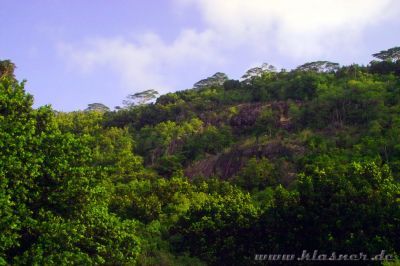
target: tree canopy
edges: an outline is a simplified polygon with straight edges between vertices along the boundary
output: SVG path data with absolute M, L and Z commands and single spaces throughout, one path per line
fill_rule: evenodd
M 310 62 L 297 67 L 297 70 L 302 71 L 306 71 L 325 72 L 334 72 L 338 70 L 339 69 L 339 65 L 340 64 L 327 61 L 317 61 L 313 62 Z
M 400 60 L 400 47 L 394 47 L 387 50 L 384 50 L 378 53 L 373 54 L 374 57 L 384 61 L 392 61 L 396 62 L 396 61 Z
M 193 86 L 194 89 L 199 89 L 214 86 L 219 86 L 223 85 L 224 82 L 228 80 L 228 78 L 226 74 L 221 72 L 218 72 L 213 75 L 212 76 L 205 79 L 203 79 L 195 83 Z
M 131 107 L 137 105 L 142 105 L 156 98 L 159 93 L 155 90 L 151 89 L 133 94 L 128 95 L 126 100 L 123 101 L 123 104 L 127 107 Z
M 241 77 L 241 81 L 245 83 L 249 83 L 252 79 L 256 77 L 260 77 L 265 73 L 277 72 L 277 69 L 273 66 L 267 63 L 264 63 L 259 67 L 250 68 L 248 71 L 247 69 L 246 73 Z
M 342 66 L 326 61 L 310 62 L 290 71 L 277 71 L 267 64 L 249 71 L 245 80 L 228 80 L 225 74 L 219 72 L 192 89 L 168 93 L 156 99 L 157 91 L 149 90 L 129 95 L 124 108 L 111 110 L 101 103 L 91 103 L 85 111 L 57 112 L 49 106 L 33 108 L 34 98 L 25 91 L 26 82 L 18 82 L 13 73 L 15 66 L 11 61 L 0 61 L 0 265 L 254 265 L 256 254 L 300 254 L 304 249 L 328 254 L 332 252 L 378 254 L 383 250 L 392 256 L 400 253 L 400 82 L 399 61 L 390 48 L 391 55 L 379 55 L 381 61 L 374 61 L 366 66 L 356 65 Z
M 94 111 L 105 112 L 110 111 L 110 108 L 105 105 L 101 103 L 90 103 L 92 104 L 88 104 L 88 107 L 84 110 L 87 111 Z

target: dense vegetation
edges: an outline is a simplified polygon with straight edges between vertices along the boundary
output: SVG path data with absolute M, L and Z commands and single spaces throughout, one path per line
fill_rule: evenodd
M 384 249 L 390 254 L 399 254 L 400 247 L 400 48 L 393 48 L 373 55 L 378 59 L 367 66 L 354 65 L 341 67 L 337 64 L 324 61 L 307 63 L 292 71 L 278 71 L 267 65 L 249 70 L 241 81 L 229 80 L 223 72 L 201 81 L 193 89 L 162 95 L 152 103 L 145 103 L 156 97 L 157 92 L 150 90 L 128 96 L 129 102 L 113 111 L 101 103 L 90 104 L 87 110 L 67 113 L 57 112 L 46 106 L 34 109 L 32 96 L 25 92 L 24 85 L 16 80 L 13 74 L 15 66 L 8 60 L 0 63 L 0 265 L 243 265 L 256 264 L 254 254 L 299 253 L 304 249 L 331 252 L 379 254 Z M 133 102 L 139 97 L 139 105 Z

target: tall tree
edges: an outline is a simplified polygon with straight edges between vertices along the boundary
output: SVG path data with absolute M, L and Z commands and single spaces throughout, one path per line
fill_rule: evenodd
M 277 71 L 275 67 L 274 66 L 267 63 L 263 63 L 260 67 L 255 67 L 248 70 L 246 72 L 241 78 L 241 81 L 245 83 L 250 83 L 251 80 L 256 77 L 260 77 L 265 73 L 273 73 Z
M 101 103 L 90 103 L 92 104 L 88 104 L 88 107 L 84 110 L 87 111 L 94 111 L 105 112 L 110 111 L 110 108 L 105 105 Z
M 203 79 L 195 83 L 193 86 L 194 89 L 199 89 L 214 86 L 221 86 L 225 83 L 224 82 L 228 80 L 228 76 L 224 73 L 220 72 L 217 72 L 212 76 L 205 79 Z
M 374 57 L 384 61 L 388 61 L 395 62 L 399 60 L 400 60 L 400 47 L 394 47 L 387 50 L 384 50 L 378 53 L 373 54 Z
M 25 92 L 24 84 L 4 76 L 0 81 L 0 235 L 0 264 L 32 265 L 77 264 L 81 265 L 116 264 L 134 264 L 140 249 L 139 241 L 135 233 L 135 221 L 123 221 L 108 212 L 108 196 L 101 169 L 93 164 L 88 135 L 77 135 L 69 132 L 65 133 L 59 129 L 53 110 L 46 106 L 36 109 L 32 109 L 33 97 Z
M 310 62 L 302 65 L 296 68 L 298 69 L 295 70 L 304 71 L 311 71 L 323 73 L 330 72 L 334 72 L 338 70 L 339 69 L 339 65 L 340 64 L 327 61 L 317 61 L 313 62 Z
M 136 105 L 142 105 L 156 98 L 159 93 L 155 90 L 154 89 L 151 89 L 133 94 L 128 95 L 126 100 L 123 101 L 123 103 L 127 108 L 132 107 Z

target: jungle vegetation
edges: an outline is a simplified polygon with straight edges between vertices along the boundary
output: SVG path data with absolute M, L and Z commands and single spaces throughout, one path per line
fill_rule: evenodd
M 15 64 L 8 60 L 0 61 L 0 265 L 253 265 L 255 254 L 298 253 L 305 249 L 331 252 L 379 254 L 383 250 L 394 256 L 400 252 L 400 49 L 396 47 L 372 55 L 377 59 L 366 66 L 359 65 L 341 66 L 336 63 L 324 61 L 310 62 L 290 71 L 278 70 L 266 64 L 248 71 L 241 80 L 231 80 L 222 72 L 198 82 L 194 88 L 158 96 L 158 92 L 151 90 L 129 95 L 122 106 L 113 110 L 101 103 L 91 103 L 85 111 L 59 112 L 48 106 L 33 108 L 33 96 L 25 92 L 25 82 L 19 82 L 14 75 Z

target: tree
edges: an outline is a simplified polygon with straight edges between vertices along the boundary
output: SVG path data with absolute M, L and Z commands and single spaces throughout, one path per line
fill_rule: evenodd
M 14 71 L 16 67 L 14 63 L 13 63 L 9 60 L 0 60 L 0 78 L 5 77 L 15 78 L 14 77 Z
M 215 86 L 221 86 L 225 83 L 224 82 L 228 80 L 228 76 L 224 73 L 220 72 L 217 72 L 212 76 L 205 79 L 203 79 L 195 83 L 193 86 L 194 89 L 198 89 Z
M 258 210 L 253 204 L 249 195 L 228 184 L 222 193 L 211 193 L 204 199 L 197 204 L 192 204 L 187 212 L 177 223 L 171 230 L 174 237 L 175 247 L 180 251 L 187 251 L 207 262 L 208 265 L 249 265 L 253 260 L 255 250 L 251 248 L 254 235 L 254 224 L 258 215 Z
M 172 121 L 162 122 L 153 127 L 151 126 L 142 127 L 139 133 L 138 149 L 139 153 L 145 155 L 148 162 L 154 163 L 160 157 L 166 155 L 172 155 L 173 151 L 177 152 L 184 141 L 193 135 L 199 133 L 203 127 L 203 122 L 196 118 L 194 118 L 188 121 L 178 124 Z
M 162 95 L 158 98 L 157 97 L 156 103 L 159 104 L 163 105 L 174 104 L 180 100 L 180 99 L 177 94 L 173 93 L 169 93 Z
M 245 167 L 243 167 L 235 178 L 235 183 L 249 191 L 254 190 L 252 189 L 260 190 L 268 186 L 274 185 L 276 182 L 275 178 L 273 175 L 274 170 L 273 166 L 268 159 L 264 157 L 260 159 L 253 157 L 246 163 Z
M 320 83 L 326 82 L 323 75 L 316 73 L 312 71 L 306 72 L 295 72 L 293 77 L 290 82 L 287 83 L 285 87 L 285 93 L 287 98 L 297 100 L 310 100 L 316 96 L 318 89 Z
M 202 131 L 195 134 L 187 140 L 182 149 L 182 151 L 188 161 L 198 159 L 199 156 L 204 155 L 204 153 L 211 154 L 217 154 L 221 152 L 225 148 L 232 144 L 233 140 L 233 136 L 231 131 L 229 127 L 224 127 L 218 128 L 214 126 L 208 126 Z
M 110 127 L 112 128 L 101 129 L 97 134 L 93 134 L 93 159 L 96 165 L 104 168 L 103 172 L 107 174 L 109 179 L 114 182 L 118 180 L 129 180 L 142 169 L 142 158 L 134 154 L 133 152 L 135 144 L 127 128 L 122 128 Z
M 266 63 L 264 63 L 260 66 L 262 67 L 255 67 L 248 70 L 246 72 L 241 78 L 241 82 L 246 83 L 244 84 L 249 84 L 253 78 L 257 77 L 261 77 L 264 73 L 274 73 L 277 71 L 275 67 Z
M 157 170 L 158 174 L 164 177 L 169 178 L 173 176 L 174 175 L 181 175 L 183 174 L 182 165 L 181 163 L 183 159 L 175 155 L 167 156 L 169 155 L 165 156 L 162 156 L 158 161 L 155 168 Z
M 259 138 L 267 133 L 269 137 L 272 137 L 273 132 L 276 127 L 276 118 L 273 110 L 269 107 L 263 109 L 257 118 L 253 127 L 254 133 L 256 137 L 256 142 L 258 146 L 259 142 Z
M 396 61 L 400 60 L 400 47 L 394 47 L 387 50 L 384 50 L 378 53 L 373 54 L 373 58 L 374 57 L 384 61 L 396 62 Z
M 231 90 L 240 89 L 241 87 L 241 83 L 237 80 L 228 80 L 223 83 L 224 90 L 228 91 Z
M 302 65 L 296 68 L 296 70 L 301 71 L 311 71 L 315 72 L 324 73 L 336 72 L 339 68 L 339 65 L 340 64 L 327 61 L 317 61 L 313 62 L 310 62 Z
M 380 61 L 374 60 L 370 62 L 369 68 L 369 72 L 371 73 L 375 73 L 383 75 L 387 75 L 388 74 L 393 73 L 399 76 L 400 76 L 400 60 L 398 60 L 395 62 L 386 60 L 384 61 Z
M 151 89 L 133 94 L 128 95 L 126 100 L 123 101 L 123 104 L 128 108 L 132 107 L 136 105 L 143 105 L 148 102 L 156 98 L 159 93 L 155 90 Z
M 32 109 L 33 97 L 25 92 L 24 84 L 4 76 L 0 81 L 0 226 L 1 233 L 0 242 L 0 264 L 30 265 L 63 264 L 103 264 L 107 262 L 111 264 L 131 264 L 136 261 L 140 248 L 140 242 L 134 230 L 136 226 L 134 221 L 124 221 L 108 212 L 109 191 L 105 185 L 107 182 L 102 174 L 101 168 L 94 166 L 90 143 L 91 139 L 87 134 L 76 134 L 60 131 L 54 112 L 49 106 Z
M 268 251 L 278 253 L 283 251 L 288 252 L 305 249 L 310 250 L 317 249 L 321 251 L 356 252 L 361 249 L 365 252 L 373 254 L 382 250 L 398 251 L 400 247 L 398 242 L 400 230 L 399 226 L 400 212 L 398 197 L 400 190 L 399 183 L 394 180 L 387 165 L 381 167 L 372 162 L 352 163 L 343 170 L 335 169 L 316 169 L 308 175 L 301 174 L 297 182 L 296 189 L 291 191 L 278 187 L 275 192 L 274 207 L 265 211 L 259 221 L 260 231 L 260 251 Z
M 84 110 L 87 111 L 93 111 L 106 112 L 110 111 L 110 108 L 105 105 L 101 103 L 90 103 L 92 104 L 88 104 L 88 107 Z

